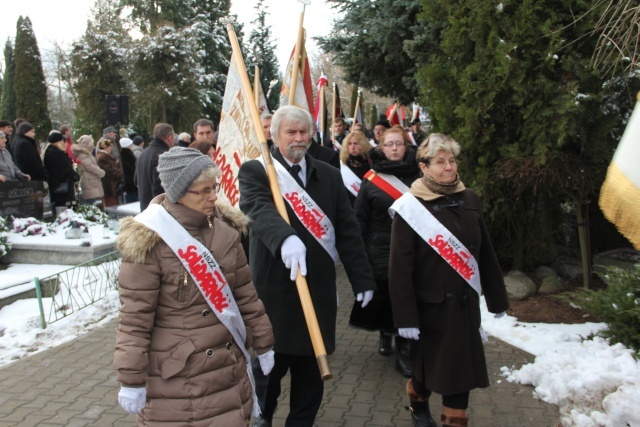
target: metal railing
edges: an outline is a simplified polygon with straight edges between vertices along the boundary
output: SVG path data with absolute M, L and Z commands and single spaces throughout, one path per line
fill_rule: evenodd
M 44 330 L 47 325 L 70 315 L 75 312 L 95 303 L 106 296 L 109 291 L 118 289 L 118 277 L 121 261 L 118 251 L 115 251 L 42 279 L 34 278 L 40 313 L 41 326 Z

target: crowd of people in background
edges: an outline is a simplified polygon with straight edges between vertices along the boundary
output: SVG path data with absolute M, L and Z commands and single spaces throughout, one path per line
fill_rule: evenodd
M 156 170 L 158 155 L 175 145 L 195 148 L 213 159 L 215 135 L 214 123 L 206 119 L 199 120 L 194 124 L 193 133 L 185 132 L 176 135 L 169 124 L 157 124 L 150 141 L 146 142 L 142 136 L 123 128 L 118 131 L 115 126 L 107 126 L 96 142 L 92 135 L 82 135 L 74 142 L 71 126 L 65 124 L 56 129 L 51 130 L 47 136 L 36 135 L 35 127 L 23 118 L 14 121 L 0 120 L 0 182 L 33 180 L 43 182 L 51 204 L 51 211 L 53 215 L 65 208 L 72 208 L 79 203 L 98 206 L 103 209 L 116 205 L 141 201 L 142 206 L 146 206 L 151 199 L 162 192 Z M 138 181 L 143 186 L 141 191 L 138 187 Z M 148 152 L 143 158 L 143 152 Z

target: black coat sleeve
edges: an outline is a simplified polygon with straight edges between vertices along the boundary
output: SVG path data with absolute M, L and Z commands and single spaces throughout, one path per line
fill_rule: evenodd
M 285 238 L 296 233 L 294 229 L 283 219 L 276 209 L 269 185 L 265 168 L 258 160 L 243 163 L 239 171 L 238 176 L 240 195 L 239 206 L 242 212 L 251 219 L 251 230 L 263 243 L 270 251 L 274 257 L 278 258 L 277 254 Z
M 152 198 L 165 192 L 161 184 L 161 181 L 157 169 L 159 161 L 159 156 L 155 156 L 151 162 L 152 174 L 152 183 L 151 187 L 152 193 Z

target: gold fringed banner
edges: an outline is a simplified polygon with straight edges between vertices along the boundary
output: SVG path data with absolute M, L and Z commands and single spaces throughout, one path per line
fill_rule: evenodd
M 640 92 L 638 101 L 614 155 L 612 162 L 608 169 L 607 174 L 600 193 L 599 205 L 605 217 L 615 225 L 622 235 L 629 239 L 636 249 L 640 251 L 640 106 Z

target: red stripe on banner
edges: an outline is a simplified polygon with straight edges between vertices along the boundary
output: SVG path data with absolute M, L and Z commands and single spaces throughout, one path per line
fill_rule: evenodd
M 378 176 L 373 170 L 369 170 L 364 176 L 364 178 L 368 179 L 375 185 L 395 200 L 401 197 L 403 194 L 397 189 L 392 185 L 383 179 Z

